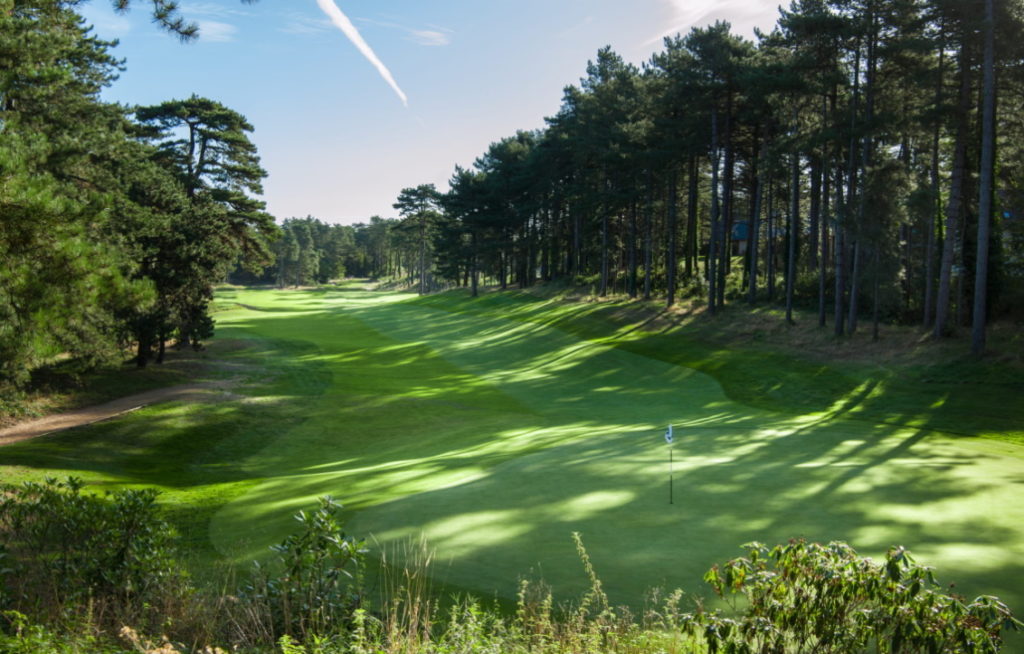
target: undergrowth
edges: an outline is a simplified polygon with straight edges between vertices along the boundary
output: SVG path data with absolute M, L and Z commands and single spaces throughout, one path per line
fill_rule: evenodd
M 999 652 L 1004 632 L 1024 627 L 997 598 L 984 596 L 969 602 L 941 591 L 930 569 L 917 565 L 905 549 L 892 548 L 881 564 L 862 557 L 844 543 L 815 544 L 798 540 L 772 548 L 756 543 L 745 546 L 747 555 L 711 569 L 704 578 L 719 597 L 736 599 L 728 609 L 706 610 L 698 598 L 694 610 L 683 610 L 684 593 L 656 594 L 641 612 L 612 604 L 578 534 L 572 534 L 589 588 L 575 603 L 559 604 L 545 584 L 522 580 L 513 612 L 506 612 L 468 595 L 441 602 L 429 585 L 430 555 L 424 544 L 402 569 L 387 569 L 379 598 L 366 594 L 362 580 L 364 544 L 344 533 L 335 501 L 323 497 L 315 510 L 297 514 L 299 529 L 274 548 L 275 561 L 253 568 L 241 581 L 212 590 L 188 580 L 174 554 L 172 533 L 160 516 L 150 491 L 123 491 L 102 496 L 82 494 L 79 481 L 5 486 L 0 511 L 0 603 L 0 652 L 78 654 L 225 654 L 235 652 L 298 654 L 364 654 L 506 652 L 529 654 L 694 652 L 699 653 L 920 653 L 941 652 L 978 654 Z

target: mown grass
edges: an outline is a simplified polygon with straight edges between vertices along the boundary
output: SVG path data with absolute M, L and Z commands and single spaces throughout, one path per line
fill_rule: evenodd
M 870 325 L 864 325 L 854 339 L 835 339 L 830 328 L 818 329 L 816 316 L 798 316 L 801 325 L 787 327 L 780 311 L 731 305 L 714 317 L 701 313 L 695 318 L 692 305 L 667 311 L 652 303 L 620 301 L 565 303 L 562 297 L 549 298 L 525 292 L 489 293 L 473 300 L 463 293 L 423 298 L 419 302 L 441 310 L 495 316 L 548 325 L 587 340 L 613 339 L 615 346 L 651 358 L 699 370 L 713 376 L 730 398 L 746 405 L 777 412 L 800 413 L 827 411 L 841 407 L 848 417 L 1024 444 L 1024 368 L 1021 361 L 1022 333 L 1011 327 L 1001 329 L 988 357 L 980 359 L 970 356 L 963 340 L 935 343 L 913 328 L 884 327 L 880 344 L 869 343 Z M 451 296 L 464 296 L 456 303 Z
M 893 544 L 906 545 L 966 594 L 994 593 L 1016 607 L 1024 605 L 1024 510 L 1015 499 L 1021 473 L 1021 405 L 1014 369 L 982 362 L 960 376 L 956 363 L 883 365 L 844 355 L 834 363 L 809 347 L 806 356 L 729 332 L 728 313 L 713 319 L 660 313 L 635 302 L 568 302 L 521 293 L 491 294 L 474 300 L 456 292 L 421 299 L 349 287 L 316 291 L 226 290 L 219 294 L 218 339 L 209 355 L 222 358 L 243 398 L 205 404 L 153 406 L 118 420 L 0 449 L 0 466 L 6 479 L 72 473 L 100 486 L 157 486 L 192 544 L 200 570 L 224 560 L 244 561 L 263 554 L 293 528 L 291 515 L 328 493 L 346 504 L 350 533 L 376 538 L 376 552 L 424 533 L 437 552 L 436 581 L 442 586 L 507 600 L 515 595 L 518 576 L 544 577 L 559 597 L 577 596 L 587 585 L 569 535 L 580 531 L 613 603 L 640 604 L 647 589 L 659 586 L 703 593 L 700 577 L 711 564 L 731 556 L 744 541 L 782 542 L 791 537 L 848 541 L 862 552 L 877 555 Z M 667 449 L 660 436 L 669 421 L 676 425 L 674 504 L 668 505 Z

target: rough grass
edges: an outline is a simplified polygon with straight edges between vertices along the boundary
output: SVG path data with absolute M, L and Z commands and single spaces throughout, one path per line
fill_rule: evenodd
M 795 537 L 847 540 L 862 553 L 880 555 L 890 544 L 906 545 L 966 595 L 996 593 L 1017 608 L 1024 606 L 1024 510 L 1017 498 L 1022 471 L 1020 379 L 1011 361 L 929 363 L 927 354 L 875 363 L 863 354 L 829 357 L 826 339 L 814 347 L 784 340 L 821 338 L 812 333 L 778 335 L 769 314 L 738 331 L 728 311 L 713 319 L 683 309 L 665 315 L 636 302 L 573 302 L 521 293 L 492 294 L 474 300 L 457 293 L 421 298 L 348 288 L 316 291 L 226 290 L 219 295 L 218 336 L 246 346 L 219 353 L 232 375 L 244 377 L 240 402 L 152 406 L 125 418 L 0 449 L 0 474 L 12 478 L 73 473 L 97 484 L 158 486 L 195 549 L 198 566 L 259 556 L 293 528 L 290 515 L 329 493 L 347 505 L 351 533 L 377 538 L 376 551 L 424 533 L 437 552 L 437 582 L 490 597 L 512 598 L 520 575 L 543 577 L 561 597 L 578 595 L 587 585 L 569 534 L 580 531 L 613 603 L 640 604 L 647 588 L 665 585 L 703 594 L 700 576 L 713 563 L 739 553 L 738 544 L 754 540 L 772 543 Z M 674 503 L 668 504 L 668 450 L 660 435 L 669 421 L 676 425 Z

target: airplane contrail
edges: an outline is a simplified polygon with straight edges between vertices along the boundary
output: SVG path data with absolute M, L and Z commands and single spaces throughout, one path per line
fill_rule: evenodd
M 355 46 L 378 71 L 382 77 L 396 93 L 402 101 L 404 106 L 408 107 L 408 98 L 398 85 L 391 73 L 362 37 L 355 26 L 341 10 L 333 0 L 317 0 L 318 6 Z

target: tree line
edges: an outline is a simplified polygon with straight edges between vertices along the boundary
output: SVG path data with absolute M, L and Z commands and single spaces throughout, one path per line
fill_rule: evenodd
M 209 310 L 213 287 L 238 260 L 256 270 L 272 258 L 268 245 L 278 231 L 259 197 L 265 172 L 249 135 L 254 129 L 241 114 L 213 100 L 194 96 L 146 107 L 130 107 L 101 101 L 99 92 L 114 80 L 124 64 L 111 54 L 113 43 L 97 38 L 75 10 L 80 2 L 65 0 L 15 0 L 0 11 L 0 390 L 10 391 L 25 383 L 34 368 L 64 354 L 92 364 L 118 356 L 131 343 L 139 366 L 162 359 L 166 343 L 197 344 L 213 331 Z M 174 3 L 160 0 L 153 3 L 154 19 L 186 40 L 196 32 L 177 15 Z M 125 9 L 129 3 L 119 0 L 114 5 Z
M 504 288 L 560 279 L 593 284 L 599 296 L 615 291 L 672 305 L 682 294 L 702 296 L 712 313 L 731 301 L 784 303 L 788 321 L 796 304 L 816 308 L 820 326 L 830 324 L 838 337 L 858 331 L 862 316 L 869 313 L 876 338 L 880 319 L 919 323 L 939 336 L 973 324 L 975 351 L 982 351 L 987 317 L 1021 296 L 1024 187 L 1021 164 L 1024 33 L 1020 0 L 794 0 L 769 33 L 758 32 L 756 43 L 735 35 L 724 21 L 664 40 L 664 48 L 641 66 L 631 65 L 607 46 L 598 52 L 579 84 L 565 88 L 560 109 L 539 131 L 522 131 L 493 143 L 470 167 L 456 166 L 446 193 L 426 184 L 404 190 L 395 205 L 403 218 L 391 221 L 395 248 L 416 271 L 421 292 L 439 283 L 477 289 L 481 276 Z
M 281 289 L 322 284 L 345 277 L 370 278 L 385 278 L 400 283 L 418 285 L 424 280 L 430 280 L 423 292 L 442 287 L 436 276 L 423 266 L 420 254 L 426 252 L 425 239 L 419 238 L 415 221 L 373 216 L 368 222 L 351 225 L 330 224 L 312 216 L 301 218 L 287 218 L 280 224 L 280 237 L 269 246 L 274 259 L 256 272 L 239 265 L 229 276 L 228 281 L 239 284 L 273 285 Z
M 984 346 L 986 318 L 1020 299 L 1023 283 L 1024 138 L 1024 47 L 1021 0 L 797 0 L 782 11 L 774 29 L 749 42 L 720 23 L 666 39 L 662 50 L 638 67 L 604 47 L 541 130 L 521 131 L 495 142 L 468 167 L 456 166 L 445 193 L 428 184 L 405 188 L 394 203 L 400 217 L 351 226 L 327 225 L 313 218 L 290 219 L 279 229 L 258 198 L 264 176 L 246 117 L 209 98 L 191 97 L 142 108 L 102 102 L 99 95 L 124 66 L 85 25 L 73 0 L 16 0 L 0 14 L 0 387 L 17 388 L 38 364 L 66 354 L 87 362 L 110 359 L 131 343 L 139 366 L 161 358 L 167 343 L 194 344 L 210 336 L 212 287 L 238 265 L 250 272 L 235 277 L 287 286 L 320 283 L 341 275 L 407 278 L 421 293 L 447 286 L 530 286 L 542 280 L 592 284 L 600 295 L 616 292 L 672 304 L 683 295 L 703 297 L 712 313 L 730 302 L 784 302 L 789 320 L 795 306 L 817 307 L 818 322 L 841 335 L 855 332 L 865 311 L 875 326 L 882 319 L 921 323 L 938 335 L 973 325 L 977 352 Z M 196 34 L 169 0 L 153 2 L 153 19 L 185 40 Z

